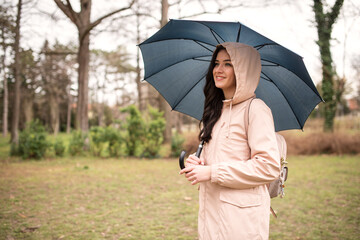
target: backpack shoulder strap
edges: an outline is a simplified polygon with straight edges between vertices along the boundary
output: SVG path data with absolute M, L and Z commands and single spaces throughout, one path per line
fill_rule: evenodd
M 286 141 L 284 137 L 278 133 L 274 133 L 276 134 L 276 138 L 278 146 L 280 157 L 282 161 L 286 161 L 287 155 L 287 146 Z
M 249 117 L 250 111 L 250 106 L 252 102 L 255 98 L 256 97 L 252 97 L 250 100 L 246 100 L 246 104 L 244 118 L 244 124 L 246 135 L 247 137 L 248 133 Z

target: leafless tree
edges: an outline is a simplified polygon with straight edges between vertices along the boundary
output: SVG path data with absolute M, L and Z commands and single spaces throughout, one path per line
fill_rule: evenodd
M 70 78 L 69 69 L 71 69 L 72 57 L 75 52 L 68 47 L 57 43 L 53 46 L 49 46 L 49 42 L 45 41 L 42 51 L 41 63 L 40 67 L 41 71 L 42 88 L 45 94 L 44 96 L 46 104 L 49 110 L 49 117 L 50 127 L 55 136 L 60 131 L 60 104 L 67 103 L 69 112 L 69 98 L 71 98 L 68 93 L 71 82 Z M 69 120 L 69 117 L 66 118 Z
M 22 10 L 22 4 L 23 6 L 22 0 L 18 0 L 16 21 L 15 32 L 14 54 L 15 54 L 14 62 L 15 68 L 14 66 L 15 76 L 15 88 L 13 111 L 12 117 L 11 136 L 11 142 L 17 145 L 18 143 L 19 135 L 18 133 L 19 129 L 20 107 L 20 98 L 21 100 L 20 91 L 21 82 L 20 75 L 21 71 L 20 66 L 20 59 L 19 61 L 20 55 L 20 26 Z
M 3 136 L 6 137 L 8 133 L 8 108 L 9 102 L 8 85 L 8 81 L 9 57 L 9 53 L 12 49 L 12 45 L 14 44 L 14 36 L 15 22 L 12 15 L 10 13 L 12 7 L 3 5 L 4 6 L 0 6 L 0 38 L 2 55 L 1 58 L 1 68 L 3 79 L 3 123 L 2 121 Z
M 110 17 L 118 13 L 124 12 L 132 7 L 135 0 L 131 0 L 126 7 L 120 8 L 115 10 L 100 17 L 94 21 L 91 21 L 90 18 L 92 7 L 92 0 L 80 0 L 80 11 L 76 12 L 73 8 L 69 0 L 64 1 L 60 0 L 54 0 L 56 4 L 69 19 L 74 23 L 77 28 L 78 32 L 79 43 L 78 56 L 78 94 L 77 101 L 76 124 L 77 128 L 83 131 L 88 131 L 88 94 L 89 62 L 90 54 L 89 50 L 90 38 L 90 32 L 105 19 Z

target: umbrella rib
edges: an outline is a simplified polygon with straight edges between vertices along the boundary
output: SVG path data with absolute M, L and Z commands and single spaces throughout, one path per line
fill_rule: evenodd
M 210 60 L 200 59 L 196 58 L 192 58 L 193 60 L 206 62 L 210 62 Z
M 201 80 L 205 77 L 206 73 L 197 81 L 196 80 L 196 84 L 193 85 L 186 93 L 181 99 L 184 99 L 191 91 Z M 178 105 L 181 101 L 177 101 L 177 102 L 172 109 L 174 110 Z
M 302 130 L 303 128 L 303 127 L 299 121 L 299 120 L 296 114 L 292 108 L 293 107 L 290 107 L 291 111 L 293 112 L 296 119 L 299 125 L 299 127 L 300 125 Z M 290 106 L 291 106 L 286 97 L 285 97 L 283 93 L 279 90 L 279 91 L 284 98 L 288 104 Z M 273 81 L 271 81 L 275 86 L 279 89 L 276 83 Z M 263 72 L 262 73 L 269 79 L 272 79 L 268 76 Z
M 241 30 L 242 24 L 241 25 L 239 21 L 239 26 L 240 24 L 237 36 L 236 42 L 239 42 Z
M 214 51 L 208 48 L 202 44 L 201 43 L 201 42 L 197 40 L 192 40 L 199 45 L 207 50 L 212 53 Z
M 218 43 L 219 45 L 220 43 L 218 39 L 215 35 L 215 33 L 216 33 L 213 29 L 209 28 L 210 30 L 210 31 Z M 218 35 L 220 39 L 224 42 L 226 41 L 222 38 L 222 37 L 217 34 L 216 35 Z
M 266 46 L 275 45 L 281 46 L 279 44 L 275 43 L 264 43 L 266 44 L 261 44 L 253 47 L 256 48 L 257 50 L 261 50 L 260 49 Z
M 270 79 L 266 78 L 262 76 L 259 78 L 266 80 L 264 81 L 274 82 Z
M 273 62 L 269 60 L 264 59 L 260 59 L 262 60 L 273 64 L 275 65 L 261 65 L 264 66 L 275 67 L 279 67 L 279 66 L 283 68 L 292 73 L 299 78 L 301 79 L 303 79 L 296 74 L 296 73 L 289 69 L 278 63 Z M 320 97 L 321 100 L 322 98 L 319 94 L 315 92 L 316 95 Z M 304 83 L 310 88 L 311 88 L 305 81 Z
M 167 66 L 164 68 L 152 74 L 144 79 L 144 80 L 148 79 L 153 76 L 164 70 L 169 68 L 173 66 L 182 62 L 184 62 L 188 60 L 189 60 L 193 59 L 191 60 L 202 61 L 207 61 L 205 60 L 201 60 L 193 57 L 191 58 L 187 58 L 180 61 L 179 61 Z M 205 55 L 203 56 L 199 56 L 202 57 L 208 57 L 211 55 Z M 208 60 L 207 62 L 209 62 Z
M 216 38 L 215 33 L 224 43 L 225 41 L 220 35 L 216 33 L 216 31 L 208 26 L 201 22 L 196 22 L 201 24 L 208 28 L 214 37 L 215 39 L 218 43 L 219 44 L 221 43 L 219 42 L 217 36 Z

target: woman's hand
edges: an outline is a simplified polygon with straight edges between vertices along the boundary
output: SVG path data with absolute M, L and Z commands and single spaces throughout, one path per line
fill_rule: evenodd
M 200 159 L 201 158 L 196 157 L 195 154 L 190 155 L 186 160 L 185 165 L 187 168 L 187 166 L 196 165 L 201 165 L 199 164 L 203 165 L 203 164 Z
M 210 166 L 198 165 L 191 165 L 185 168 L 180 171 L 180 174 L 184 174 L 185 172 L 185 177 L 190 181 L 192 185 L 194 185 L 200 182 L 202 182 L 209 181 L 211 178 L 211 168 Z

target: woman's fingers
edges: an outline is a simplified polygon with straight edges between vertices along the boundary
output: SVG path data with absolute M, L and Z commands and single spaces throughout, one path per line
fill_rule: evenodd
M 196 161 L 192 159 L 188 158 L 186 161 L 186 165 L 190 165 L 190 164 L 194 165 L 198 165 L 199 163 Z
M 180 174 L 184 174 L 185 172 L 185 176 L 189 182 L 191 182 L 192 185 L 194 185 L 201 182 L 210 180 L 211 176 L 211 167 L 209 166 L 196 165 L 192 165 L 185 168 L 180 171 Z
M 201 158 L 199 158 L 194 155 L 190 155 L 186 160 L 186 163 L 198 165 L 203 163 L 201 161 L 200 159 Z
M 189 165 L 191 166 L 188 166 L 183 169 L 179 172 L 179 174 L 183 174 L 186 173 L 187 175 L 187 173 L 192 171 L 194 169 L 194 165 Z

